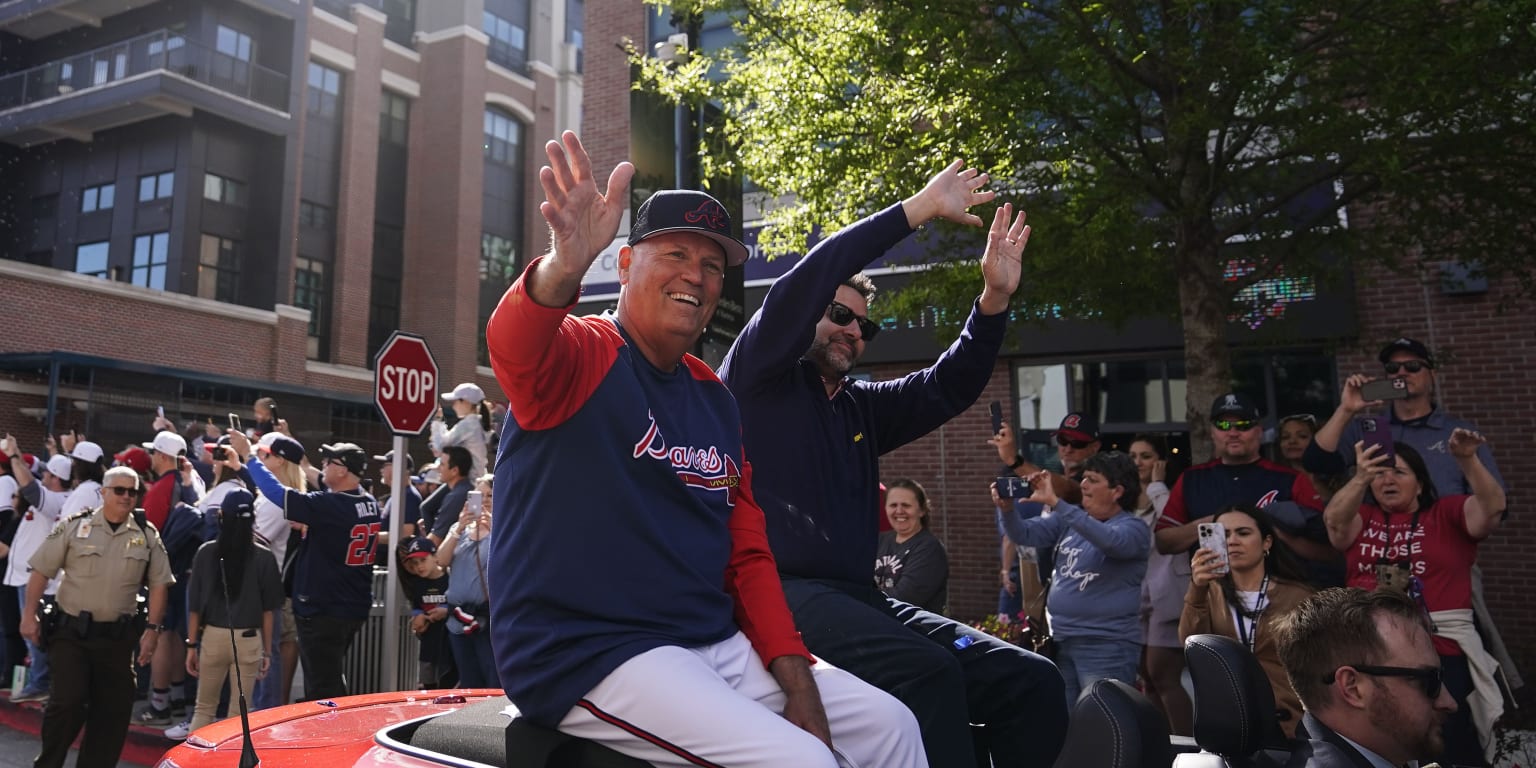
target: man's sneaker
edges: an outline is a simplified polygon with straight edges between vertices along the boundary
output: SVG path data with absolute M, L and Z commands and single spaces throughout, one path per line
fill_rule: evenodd
M 190 721 L 183 721 L 165 730 L 164 734 L 166 738 L 175 741 L 184 741 L 188 736 L 190 732 Z
M 170 725 L 171 721 L 171 713 L 169 709 L 160 709 L 150 706 L 141 711 L 134 719 L 134 723 L 138 725 L 149 726 L 159 726 Z
M 9 700 L 14 703 L 41 701 L 46 701 L 49 696 L 48 691 L 39 689 L 25 688 Z

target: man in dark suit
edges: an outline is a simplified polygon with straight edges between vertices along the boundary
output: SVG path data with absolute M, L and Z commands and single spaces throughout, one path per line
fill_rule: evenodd
M 1431 641 L 1426 615 L 1415 602 L 1399 593 L 1350 589 L 1327 589 L 1309 598 L 1279 624 L 1279 650 L 1290 680 L 1306 711 L 1302 721 L 1310 740 L 1291 755 L 1290 768 L 1397 768 L 1417 759 L 1425 759 L 1443 752 L 1442 724 L 1457 706 L 1442 684 L 1440 663 Z

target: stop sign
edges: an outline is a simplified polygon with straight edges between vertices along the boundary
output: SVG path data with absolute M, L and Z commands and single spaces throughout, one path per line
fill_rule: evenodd
M 382 418 L 396 435 L 418 435 L 426 426 L 437 408 L 438 367 L 424 339 L 416 335 L 395 331 L 376 355 L 374 362 L 375 378 L 374 401 Z

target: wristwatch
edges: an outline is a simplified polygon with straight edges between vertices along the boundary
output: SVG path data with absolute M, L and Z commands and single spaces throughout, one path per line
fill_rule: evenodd
M 1015 460 L 1008 465 L 1009 470 L 1016 470 L 1026 462 L 1022 454 L 1016 454 Z
M 146 631 L 152 630 L 158 633 L 167 631 L 170 628 L 164 624 L 146 623 L 145 628 Z
M 186 648 L 195 650 L 200 647 L 200 642 L 186 642 L 185 645 Z

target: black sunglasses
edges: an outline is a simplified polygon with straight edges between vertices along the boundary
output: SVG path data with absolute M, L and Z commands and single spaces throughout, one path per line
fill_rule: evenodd
M 1442 668 L 1420 668 L 1389 666 L 1359 665 L 1345 665 L 1363 674 L 1380 677 L 1397 677 L 1410 678 L 1417 682 L 1428 698 L 1432 700 L 1437 699 L 1443 687 Z M 1336 670 L 1324 678 L 1322 682 L 1331 685 L 1336 679 Z
M 859 316 L 851 309 L 837 302 L 832 302 L 826 310 L 826 318 L 839 327 L 845 327 L 856 320 L 863 340 L 868 343 L 880 332 L 880 326 L 866 317 Z
M 1065 447 L 1069 446 L 1075 449 L 1081 450 L 1087 448 L 1095 442 L 1091 440 L 1087 441 L 1071 439 L 1063 435 L 1056 435 L 1056 441 L 1059 446 Z
M 1219 419 L 1212 422 L 1217 429 L 1223 431 L 1246 431 L 1253 428 L 1258 425 L 1259 421 L 1245 419 L 1241 420 L 1235 420 Z
M 1417 360 L 1408 360 L 1406 361 L 1392 361 L 1384 363 L 1384 369 L 1387 374 L 1396 374 L 1401 370 L 1405 370 L 1410 373 L 1418 373 L 1430 367 L 1427 363 Z
M 114 486 L 106 486 L 105 490 L 119 496 L 125 496 L 138 493 L 137 489 L 132 487 Z

